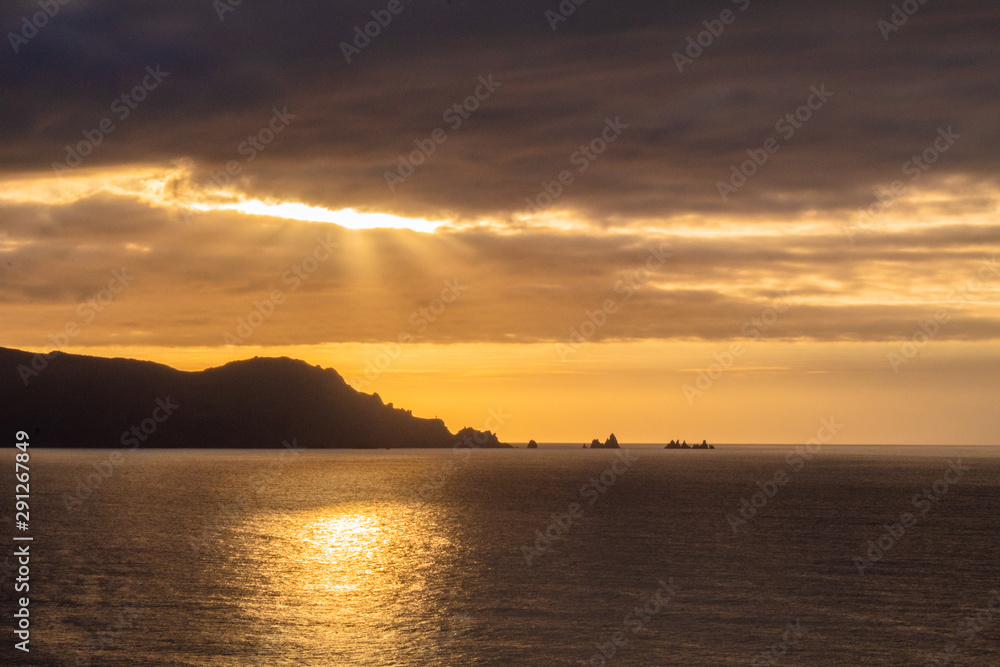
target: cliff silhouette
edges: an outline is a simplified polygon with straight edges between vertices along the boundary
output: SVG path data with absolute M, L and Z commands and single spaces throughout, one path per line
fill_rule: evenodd
M 410 411 L 384 404 L 380 396 L 356 391 L 335 371 L 288 358 L 254 358 L 196 372 L 181 371 L 157 363 L 119 358 L 110 359 L 57 352 L 43 355 L 0 347 L 0 433 L 29 432 L 32 446 L 52 447 L 109 448 L 124 446 L 158 448 L 274 448 L 295 437 L 301 446 L 325 448 L 511 447 L 491 433 L 466 428 L 453 435 L 442 420 L 414 417 Z

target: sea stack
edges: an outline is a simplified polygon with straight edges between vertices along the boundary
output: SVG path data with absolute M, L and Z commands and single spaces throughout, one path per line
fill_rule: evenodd
M 612 433 L 603 444 L 597 439 L 592 440 L 590 448 L 593 449 L 597 448 L 608 449 L 620 449 L 620 446 L 615 435 Z

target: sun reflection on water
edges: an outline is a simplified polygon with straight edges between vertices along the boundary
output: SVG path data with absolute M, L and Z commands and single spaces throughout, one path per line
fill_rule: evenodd
M 308 547 L 304 555 L 317 569 L 335 575 L 320 584 L 329 590 L 352 591 L 361 588 L 366 578 L 378 575 L 378 565 L 384 565 L 385 545 L 391 538 L 386 528 L 376 516 L 362 514 L 349 514 L 320 518 L 304 527 L 302 541 Z
M 311 653 L 320 650 L 347 664 L 357 657 L 411 650 L 419 640 L 419 628 L 439 615 L 440 581 L 435 581 L 452 546 L 432 514 L 403 505 L 355 503 L 302 512 L 260 515 L 240 528 L 239 576 L 251 593 L 243 599 L 244 612 L 261 631 L 257 649 L 262 655 L 294 655 L 304 649 Z

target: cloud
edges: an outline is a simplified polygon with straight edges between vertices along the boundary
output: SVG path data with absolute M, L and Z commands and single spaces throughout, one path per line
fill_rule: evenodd
M 790 0 L 753 4 L 743 13 L 734 2 L 585 4 L 554 32 L 543 15 L 557 3 L 424 2 L 409 4 L 348 64 L 340 46 L 372 11 L 348 2 L 242 3 L 220 20 L 209 1 L 185 0 L 173 3 L 71 2 L 0 68 L 0 295 L 8 343 L 30 347 L 79 318 L 78 306 L 102 292 L 116 268 L 134 272 L 136 280 L 79 332 L 75 344 L 216 345 L 276 289 L 286 297 L 251 336 L 253 345 L 394 341 L 402 333 L 434 343 L 564 341 L 610 299 L 620 306 L 594 334 L 592 340 L 736 338 L 745 324 L 783 296 L 794 304 L 766 335 L 786 339 L 887 340 L 910 336 L 917 322 L 948 306 L 952 318 L 938 337 L 971 340 L 996 339 L 998 287 L 990 281 L 962 302 L 953 300 L 954 285 L 969 282 L 1000 245 L 995 221 L 1000 202 L 996 28 L 1000 27 L 1000 7 L 982 0 L 927 4 L 886 42 L 876 25 L 891 9 L 858 1 L 808 7 Z M 726 7 L 738 17 L 681 73 L 672 56 Z M 352 231 L 314 219 L 345 222 L 345 210 L 396 215 L 401 226 L 441 225 L 434 234 L 382 229 Z M 717 187 L 771 139 L 780 147 L 724 202 Z M 447 280 L 469 285 L 425 330 L 416 326 Z M 111 105 L 147 77 L 149 66 L 169 73 L 123 116 Z M 284 279 L 328 236 L 338 249 L 298 283 Z M 777 123 L 806 105 L 817 86 L 833 94 L 789 135 Z M 924 170 L 912 165 L 948 128 L 959 137 Z M 57 176 L 51 167 L 82 142 L 93 142 L 80 167 Z M 256 201 L 291 207 L 290 219 L 240 213 Z M 0 26 L 16 32 L 23 7 L 4 5 Z M 672 255 L 647 276 L 641 274 L 651 247 Z M 398 169 L 402 155 L 413 171 L 392 190 L 384 175 Z M 491 75 L 498 85 L 487 97 L 476 92 Z M 882 204 L 896 180 L 906 190 Z M 430 140 L 434 153 L 411 159 Z M 608 123 L 622 129 L 611 143 Z M 95 135 L 105 118 L 115 127 Z
M 1000 238 L 996 227 L 968 222 L 932 228 L 910 226 L 897 233 L 872 229 L 851 245 L 840 228 L 830 226 L 764 234 L 732 225 L 717 228 L 634 232 L 529 227 L 512 234 L 488 227 L 446 228 L 432 235 L 403 230 L 347 230 L 336 225 L 295 221 L 217 210 L 179 215 L 177 209 L 105 192 L 62 205 L 8 204 L 1 208 L 0 292 L 9 343 L 35 347 L 41 332 L 56 332 L 77 317 L 79 305 L 102 291 L 116 268 L 135 274 L 135 281 L 78 335 L 80 344 L 217 345 L 277 289 L 284 298 L 252 336 L 255 345 L 286 345 L 397 340 L 402 333 L 425 342 L 562 342 L 610 300 L 616 305 L 592 337 L 592 341 L 634 339 L 721 339 L 746 337 L 744 325 L 782 299 L 791 305 L 766 335 L 775 338 L 826 340 L 892 340 L 911 335 L 917 322 L 946 307 L 951 318 L 938 337 L 969 340 L 996 338 L 1000 282 L 987 272 Z M 440 296 L 447 280 L 464 285 L 461 294 L 422 328 L 415 324 Z M 319 262 L 307 260 L 322 243 L 332 252 Z M 961 294 L 955 287 L 987 278 Z
M 891 10 L 859 1 L 806 9 L 789 0 L 751 5 L 684 73 L 677 72 L 672 55 L 729 5 L 719 2 L 689 3 L 680 9 L 655 3 L 631 3 L 628 10 L 591 2 L 553 33 L 542 14 L 555 3 L 427 2 L 410 5 L 349 65 L 338 46 L 371 16 L 355 3 L 242 4 L 220 22 L 209 2 L 193 1 L 160 6 L 119 2 L 70 4 L 15 57 L 1 76 L 5 99 L 0 116 L 2 163 L 11 171 L 45 170 L 109 113 L 110 102 L 140 82 L 147 65 L 160 65 L 171 74 L 86 160 L 93 167 L 191 158 L 204 185 L 238 154 L 239 144 L 265 126 L 275 107 L 288 109 L 296 118 L 241 174 L 236 184 L 251 195 L 340 209 L 350 207 L 428 218 L 509 218 L 565 168 L 575 151 L 598 135 L 607 117 L 620 117 L 630 128 L 567 189 L 557 206 L 599 224 L 681 214 L 795 217 L 812 210 L 844 214 L 870 204 L 873 189 L 897 179 L 902 164 L 929 145 L 940 127 L 953 127 L 963 138 L 931 173 L 995 184 L 995 156 L 1000 150 L 993 122 L 1000 109 L 994 74 L 1000 58 L 992 44 L 1000 13 L 995 3 L 973 0 L 926 6 L 886 43 L 875 24 Z M 812 85 L 825 85 L 834 95 L 729 202 L 721 201 L 715 184 L 775 132 L 776 121 L 805 103 Z M 473 93 L 478 76 L 492 74 L 503 84 L 393 193 L 383 176 L 444 122 L 443 112 Z M 13 28 L 20 20 L 12 6 L 0 13 L 0 24 Z

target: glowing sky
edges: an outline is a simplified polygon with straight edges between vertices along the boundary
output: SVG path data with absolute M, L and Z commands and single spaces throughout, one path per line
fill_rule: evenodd
M 337 369 L 357 388 L 458 427 L 482 427 L 493 410 L 509 415 L 499 433 L 505 441 L 588 441 L 614 431 L 622 441 L 803 442 L 830 416 L 845 425 L 835 442 L 999 444 L 1000 298 L 999 51 L 1000 7 L 991 2 L 928 3 L 887 39 L 878 26 L 891 7 L 853 1 L 820 7 L 792 2 L 629 3 L 628 9 L 588 2 L 552 31 L 543 1 L 501 6 L 471 1 L 412 4 L 347 63 L 339 44 L 372 17 L 356 3 L 244 3 L 219 19 L 209 2 L 69 4 L 28 42 L 8 49 L 0 74 L 0 346 L 150 359 L 193 370 L 255 355 L 288 355 Z M 674 54 L 729 7 L 737 18 L 679 73 Z M 17 5 L 0 10 L 5 32 L 21 24 Z M 124 289 L 111 292 L 116 269 L 131 277 Z

